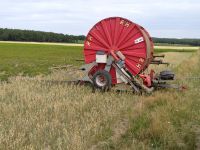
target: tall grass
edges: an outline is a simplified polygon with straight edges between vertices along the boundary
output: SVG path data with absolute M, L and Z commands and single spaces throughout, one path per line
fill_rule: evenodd
M 61 72 L 60 75 L 53 75 L 46 78 L 38 77 L 33 78 L 25 77 L 10 78 L 9 83 L 2 83 L 0 86 L 0 143 L 0 149 L 45 149 L 43 148 L 52 149 L 86 149 L 97 142 L 105 139 L 111 135 L 112 131 L 111 127 L 113 122 L 120 117 L 121 112 L 125 110 L 137 100 L 135 96 L 128 94 L 105 93 L 103 94 L 98 92 L 94 94 L 89 87 L 81 87 L 71 86 L 64 84 L 56 84 L 47 82 L 50 80 L 63 80 L 64 72 Z M 48 80 L 46 82 L 42 80 Z
M 175 69 L 179 78 L 183 78 L 182 84 L 189 86 L 187 90 L 183 92 L 179 92 L 174 90 L 162 91 L 155 92 L 152 96 L 144 97 L 139 97 L 140 101 L 134 106 L 132 108 L 130 112 L 128 112 L 126 117 L 129 121 L 129 125 L 127 131 L 121 137 L 117 142 L 107 141 L 109 144 L 103 146 L 100 148 L 124 149 L 198 149 L 200 144 L 199 138 L 200 120 L 200 110 L 199 112 L 200 104 L 200 80 L 187 80 L 184 78 L 184 74 L 197 77 L 200 71 L 199 64 L 200 66 L 200 53 L 197 53 L 187 60 L 183 62 Z

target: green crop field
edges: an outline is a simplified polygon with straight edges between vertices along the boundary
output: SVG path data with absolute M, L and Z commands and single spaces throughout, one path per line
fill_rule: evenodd
M 67 65 L 71 64 L 76 66 L 80 66 L 82 62 L 78 61 L 75 60 L 79 59 L 83 59 L 83 46 L 78 45 L 76 44 L 72 45 L 68 44 L 64 45 L 65 44 L 57 45 L 56 43 L 50 44 L 52 43 L 46 43 L 42 44 L 38 43 L 29 43 L 31 44 L 23 43 L 19 43 L 13 42 L 15 43 L 0 42 L 0 79 L 2 80 L 6 80 L 11 76 L 20 75 L 18 74 L 25 75 L 34 76 L 40 74 L 46 74 L 50 73 L 50 69 L 52 66 Z M 168 47 L 164 46 L 166 47 L 156 47 L 155 50 L 156 53 L 171 52 L 190 52 L 188 53 L 195 52 L 198 48 L 190 47 L 182 49 L 178 48 L 172 49 Z
M 155 149 L 200 149 L 200 79 L 187 80 L 185 77 L 200 77 L 200 53 L 199 48 L 188 48 L 156 47 L 155 52 L 166 54 L 166 60 L 173 64 L 169 66 L 151 66 L 157 71 L 164 68 L 171 69 L 176 72 L 177 78 L 179 84 L 187 85 L 186 91 L 168 90 L 156 91 L 151 95 L 135 95 L 132 93 L 116 93 L 112 91 L 104 93 L 98 92 L 92 93 L 91 87 L 68 85 L 61 82 L 80 75 L 77 71 L 69 69 L 67 74 L 66 69 L 51 70 L 50 68 L 54 66 L 61 66 L 71 64 L 75 66 L 80 66 L 81 62 L 74 61 L 77 59 L 83 59 L 82 52 L 83 46 L 63 45 L 33 44 L 12 43 L 0 43 L 0 77 L 2 81 L 0 83 L 0 149 L 43 149 L 96 150 L 107 149 L 113 150 L 124 149 L 128 150 Z
M 76 59 L 83 59 L 82 52 L 82 47 L 73 46 L 51 45 L 28 44 L 6 43 L 0 43 L 0 79 L 6 79 L 10 76 L 21 74 L 31 76 L 41 74 L 46 74 L 50 72 L 49 69 L 50 67 L 60 65 L 71 64 L 76 65 L 80 65 L 80 62 L 77 62 Z

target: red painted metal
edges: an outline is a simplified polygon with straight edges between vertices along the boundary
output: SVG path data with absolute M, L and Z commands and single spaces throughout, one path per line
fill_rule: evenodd
M 112 17 L 103 20 L 97 23 L 89 32 L 85 41 L 84 46 L 84 55 L 86 64 L 90 63 L 96 60 L 96 51 L 103 51 L 108 54 L 114 55 L 115 60 L 119 60 L 115 54 L 116 51 L 120 51 L 125 57 L 125 66 L 133 76 L 137 75 L 142 72 L 146 69 L 153 58 L 153 43 L 151 38 L 148 33 L 143 27 L 124 18 L 118 17 Z M 113 67 L 110 72 L 113 80 L 113 84 L 116 84 L 116 74 Z M 101 64 L 95 69 L 102 69 L 105 64 Z
M 143 80 L 143 84 L 148 87 L 151 87 L 152 85 L 152 80 L 150 75 L 140 74 L 139 75 L 142 80 Z

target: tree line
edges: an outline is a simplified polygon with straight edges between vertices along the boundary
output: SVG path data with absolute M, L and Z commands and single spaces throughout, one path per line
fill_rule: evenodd
M 18 41 L 37 42 L 54 42 L 73 43 L 79 43 L 84 41 L 86 37 L 83 35 L 77 35 L 79 36 L 64 34 L 60 34 L 51 32 L 47 32 L 28 30 L 10 29 L 4 28 L 0 28 L 0 41 Z M 185 39 L 167 38 L 156 38 L 154 37 L 153 39 L 154 43 L 175 44 L 189 45 L 196 46 L 200 46 L 200 39 Z
M 169 38 L 156 38 L 154 37 L 153 39 L 154 43 L 158 43 L 173 44 L 187 45 L 196 46 L 200 46 L 200 39 L 185 39 L 187 38 L 183 39 Z
M 36 42 L 59 42 L 74 43 L 78 43 L 79 41 L 83 41 L 85 38 L 85 36 L 81 35 L 77 36 L 64 34 L 60 34 L 51 32 L 44 32 L 40 31 L 24 30 L 14 29 L 0 28 L 0 41 L 19 41 Z

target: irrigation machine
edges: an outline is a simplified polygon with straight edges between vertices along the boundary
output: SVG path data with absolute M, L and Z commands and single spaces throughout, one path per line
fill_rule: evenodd
M 84 58 L 85 64 L 80 69 L 84 72 L 84 76 L 80 79 L 77 80 L 79 84 L 82 83 L 91 83 L 95 89 L 99 89 L 105 91 L 109 90 L 113 87 L 119 84 L 125 84 L 129 85 L 133 92 L 138 93 L 145 92 L 150 93 L 156 89 L 165 88 L 169 88 L 173 87 L 167 82 L 170 80 L 174 80 L 175 74 L 172 72 L 166 70 L 156 74 L 154 70 L 147 71 L 150 64 L 167 64 L 162 61 L 163 55 L 154 55 L 154 45 L 152 39 L 147 31 L 141 26 L 127 19 L 119 17 L 113 17 L 102 20 L 95 25 L 93 27 L 89 32 L 84 43 Z

